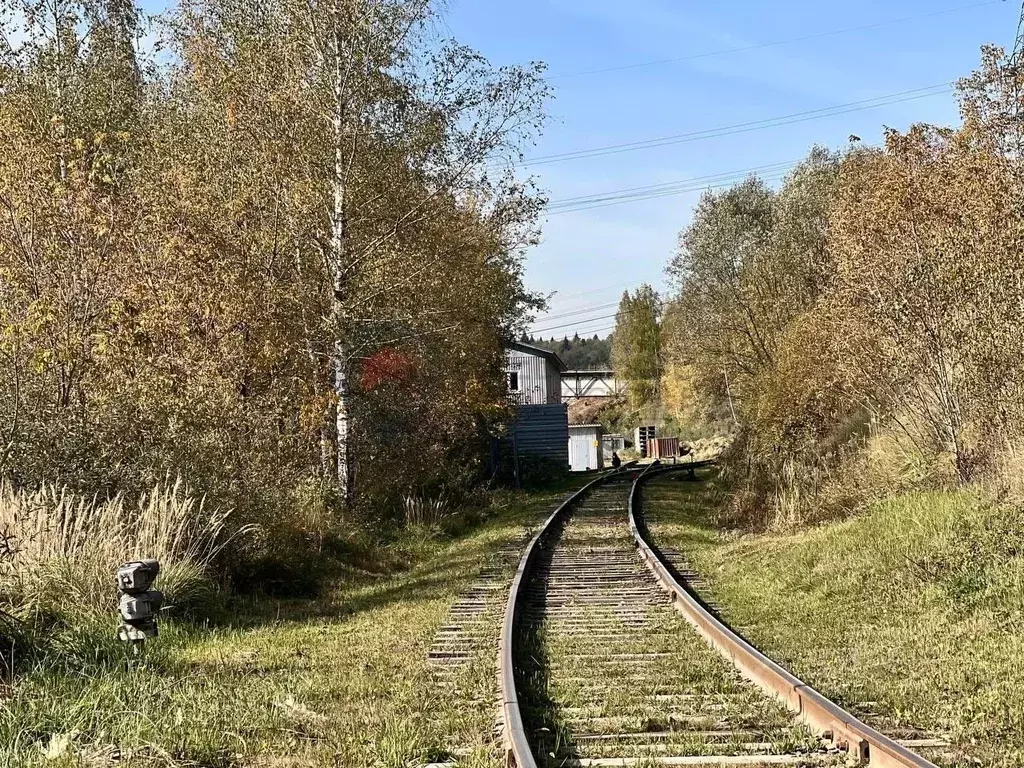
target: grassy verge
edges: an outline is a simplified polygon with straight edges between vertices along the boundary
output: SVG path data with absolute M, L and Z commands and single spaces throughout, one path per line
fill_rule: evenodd
M 705 596 L 721 606 L 727 620 L 764 651 L 827 695 L 893 735 L 923 730 L 948 737 L 953 747 L 927 756 L 943 764 L 1024 766 L 1024 592 L 1024 515 L 1018 507 L 987 503 L 971 492 L 906 494 L 879 503 L 854 519 L 793 533 L 743 536 L 717 530 L 710 523 L 713 499 L 705 472 L 700 483 L 663 479 L 652 482 L 644 493 L 644 506 L 654 538 L 661 547 L 678 549 L 707 581 Z
M 489 744 L 496 710 L 493 657 L 468 666 L 459 679 L 455 693 L 440 691 L 431 678 L 425 654 L 437 629 L 447 620 L 449 608 L 489 558 L 503 546 L 522 539 L 565 488 L 548 492 L 508 497 L 479 528 L 445 540 L 412 534 L 399 545 L 413 562 L 408 572 L 387 576 L 365 572 L 334 585 L 315 600 L 237 600 L 233 607 L 231 626 L 207 627 L 168 622 L 140 659 L 133 659 L 108 636 L 114 625 L 80 636 L 72 652 L 47 655 L 0 687 L 0 764 L 105 765 L 225 766 L 409 766 L 445 757 L 454 743 L 471 746 L 467 764 L 497 765 Z

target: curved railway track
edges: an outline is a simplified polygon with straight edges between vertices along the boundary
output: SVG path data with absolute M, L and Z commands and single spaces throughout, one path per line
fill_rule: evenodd
M 639 486 L 648 477 L 673 468 L 628 468 L 597 479 L 558 507 L 527 547 L 510 588 L 500 640 L 499 664 L 504 736 L 509 764 L 522 768 L 542 766 L 602 766 L 841 765 L 853 761 L 879 766 L 926 768 L 932 764 L 857 720 L 754 649 L 711 614 L 676 579 L 660 553 L 649 545 L 634 506 Z

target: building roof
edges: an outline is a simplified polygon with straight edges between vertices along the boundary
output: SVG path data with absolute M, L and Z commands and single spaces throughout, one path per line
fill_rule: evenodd
M 523 352 L 531 355 L 544 357 L 554 364 L 560 373 L 566 371 L 567 367 L 557 354 L 553 351 L 532 345 L 516 341 L 512 341 L 505 344 L 507 348 Z
M 570 423 L 569 426 L 570 430 L 573 429 L 603 429 L 602 425 L 598 423 L 582 423 L 578 424 Z

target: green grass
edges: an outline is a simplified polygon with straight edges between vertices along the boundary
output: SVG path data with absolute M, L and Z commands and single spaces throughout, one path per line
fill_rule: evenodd
M 413 564 L 402 574 L 349 576 L 314 600 L 236 599 L 230 625 L 210 628 L 168 621 L 140 659 L 133 658 L 110 637 L 115 625 L 83 629 L 63 652 L 42 653 L 31 667 L 0 685 L 0 765 L 109 765 L 115 756 L 121 765 L 200 766 L 411 766 L 446 757 L 459 747 L 463 765 L 499 765 L 491 735 L 497 710 L 493 653 L 482 654 L 459 673 L 454 691 L 441 690 L 432 679 L 425 655 L 437 629 L 448 620 L 449 607 L 498 549 L 529 534 L 562 490 L 506 498 L 480 527 L 451 538 L 436 539 L 419 532 L 395 544 Z
M 876 504 L 859 517 L 794 533 L 743 535 L 716 530 L 710 523 L 715 497 L 708 484 L 659 479 L 644 491 L 644 506 L 655 542 L 665 548 L 676 548 L 707 581 L 703 594 L 721 607 L 725 618 L 753 643 L 823 693 L 862 716 L 884 732 L 899 736 L 921 730 L 946 737 L 953 747 L 925 753 L 931 760 L 950 765 L 1024 766 L 1024 514 L 1019 507 L 991 504 L 970 491 L 905 494 Z

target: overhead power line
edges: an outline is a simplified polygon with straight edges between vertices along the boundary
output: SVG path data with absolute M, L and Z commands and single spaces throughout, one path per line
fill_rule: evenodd
M 618 189 L 596 194 L 561 199 L 550 202 L 546 208 L 551 212 L 566 208 L 573 208 L 579 205 L 604 202 L 608 200 L 618 200 L 635 196 L 645 196 L 649 194 L 672 191 L 681 186 L 690 186 L 731 180 L 739 177 L 743 178 L 755 173 L 775 173 L 789 171 L 798 165 L 804 158 L 796 160 L 774 163 L 726 172 L 712 174 L 656 184 Z
M 534 333 L 539 333 L 562 330 L 566 328 L 571 328 L 577 326 L 616 318 L 617 313 L 599 316 L 573 322 L 563 323 L 551 326 L 531 330 Z
M 579 211 L 653 199 L 657 198 L 731 186 L 755 174 L 763 181 L 777 181 L 783 179 L 806 158 L 801 159 L 751 167 L 734 171 L 695 177 L 664 183 L 613 190 L 589 196 L 581 196 L 555 201 L 549 204 L 548 211 L 550 215 Z M 862 145 L 867 149 L 876 148 L 878 145 Z
M 594 289 L 567 295 L 556 294 L 561 300 L 596 294 L 614 290 L 621 291 L 638 288 L 641 284 L 631 283 L 625 284 L 621 284 Z
M 578 310 L 544 316 L 536 321 L 545 323 L 549 321 L 578 315 L 609 308 L 617 306 L 620 302 L 616 301 L 610 303 L 582 308 Z
M 677 63 L 784 45 L 879 28 L 921 19 L 945 15 L 1003 3 L 1006 0 L 987 0 L 981 2 L 919 14 L 838 29 L 818 32 L 796 37 L 706 52 L 680 57 L 671 58 L 551 75 L 545 78 L 550 81 L 592 75 Z
M 537 319 L 533 324 L 547 324 L 549 321 L 607 309 L 619 306 L 621 301 L 617 300 L 612 302 L 585 307 L 575 310 L 557 314 L 545 315 Z M 613 290 L 627 292 L 632 292 L 645 285 L 650 285 L 650 283 L 626 283 L 577 293 L 558 297 L 565 299 L 589 295 L 596 293 L 601 293 Z
M 533 329 L 532 333 L 540 333 L 561 330 L 591 323 L 603 321 L 611 319 L 617 319 L 621 312 L 599 316 L 571 322 L 561 323 L 555 325 L 542 328 Z M 663 306 L 665 302 L 658 302 L 659 306 Z M 641 308 L 635 311 L 643 311 Z
M 562 313 L 543 316 L 534 321 L 533 325 L 546 324 L 550 321 L 611 308 L 619 306 L 621 301 L 617 300 L 612 302 L 590 306 Z M 571 299 L 610 291 L 625 292 L 631 292 L 651 283 L 636 283 L 621 284 L 564 295 L 556 294 L 559 299 Z
M 599 335 L 611 332 L 615 330 L 615 326 L 611 325 L 595 329 L 590 329 L 574 331 L 574 334 L 584 335 L 588 336 L 593 335 Z M 562 333 L 563 337 L 567 337 L 567 333 Z M 554 334 L 551 338 L 556 338 L 558 334 Z
M 550 216 L 583 211 L 636 202 L 640 202 L 663 197 L 675 196 L 688 193 L 721 189 L 733 186 L 744 179 L 746 175 L 739 175 L 735 178 L 712 183 L 701 183 L 688 186 L 680 186 L 672 189 L 653 192 L 645 195 L 630 195 L 619 198 L 607 198 L 599 202 L 582 204 L 551 211 Z M 780 181 L 784 179 L 787 173 L 781 173 L 758 176 L 762 181 L 769 182 Z
M 667 146 L 783 126 L 851 113 L 948 93 L 952 91 L 952 86 L 949 82 L 827 107 L 709 129 L 631 142 L 601 146 L 592 148 L 529 158 L 517 165 L 524 167 L 598 157 Z

